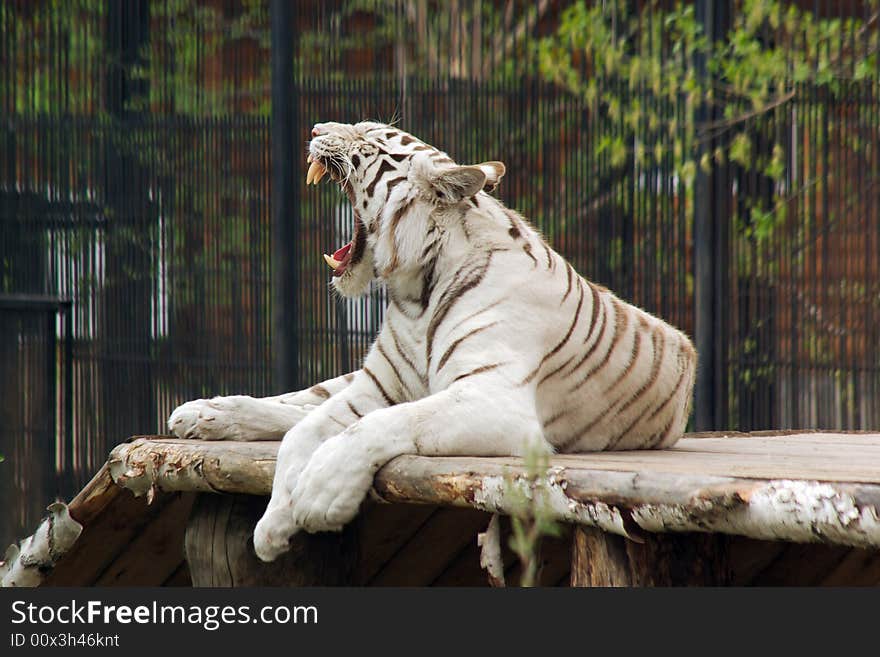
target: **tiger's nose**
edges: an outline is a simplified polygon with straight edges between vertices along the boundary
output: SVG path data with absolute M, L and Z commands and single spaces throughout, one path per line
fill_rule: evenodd
M 316 137 L 319 136 L 320 132 L 317 127 L 313 127 L 311 131 L 311 135 L 312 137 Z

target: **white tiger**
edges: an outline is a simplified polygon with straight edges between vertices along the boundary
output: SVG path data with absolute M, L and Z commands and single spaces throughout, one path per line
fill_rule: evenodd
M 506 173 L 502 162 L 459 167 L 445 154 L 395 127 L 369 122 L 355 124 L 324 123 L 315 125 L 309 147 L 307 183 L 317 184 L 326 174 L 340 185 L 354 208 L 353 239 L 325 260 L 333 270 L 333 286 L 347 298 L 365 293 L 374 278 L 385 283 L 390 301 L 383 327 L 360 370 L 296 393 L 263 399 L 239 396 L 189 402 L 176 409 L 169 419 L 169 428 L 180 437 L 246 440 L 282 438 L 269 506 L 255 529 L 254 546 L 261 559 L 272 560 L 287 549 L 289 537 L 298 531 L 338 530 L 354 517 L 380 466 L 402 454 L 495 456 L 521 455 L 533 444 L 550 453 L 664 447 L 673 444 L 685 429 L 696 370 L 696 353 L 689 339 L 680 331 L 581 277 L 522 217 L 488 194 Z

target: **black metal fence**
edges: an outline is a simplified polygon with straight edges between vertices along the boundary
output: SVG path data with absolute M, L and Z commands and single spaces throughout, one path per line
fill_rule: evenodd
M 788 427 L 877 428 L 880 424 L 880 208 L 880 101 L 876 2 L 806 3 L 815 21 L 839 19 L 836 35 L 849 51 L 863 53 L 868 75 L 799 82 L 779 103 L 736 121 L 754 157 L 765 154 L 782 172 L 746 166 L 719 153 L 731 145 L 718 116 L 707 116 L 696 131 L 658 129 L 651 116 L 681 127 L 696 115 L 685 93 L 667 96 L 618 75 L 601 76 L 574 55 L 580 74 L 597 80 L 597 94 L 579 93 L 543 72 L 538 44 L 566 20 L 567 2 L 418 2 L 296 2 L 289 29 L 293 45 L 293 228 L 297 239 L 286 245 L 299 283 L 292 293 L 297 382 L 302 385 L 355 368 L 382 320 L 382 290 L 357 302 L 336 300 L 328 291 L 322 253 L 347 240 L 351 222 L 346 200 L 330 185 L 304 190 L 303 154 L 312 122 L 392 119 L 465 163 L 501 158 L 509 168 L 498 194 L 537 224 L 579 271 L 694 335 L 700 316 L 703 344 L 710 344 L 703 397 L 712 426 L 739 429 Z M 26 534 L 52 496 L 69 497 L 97 470 L 111 447 L 131 434 L 162 431 L 169 411 L 188 398 L 235 393 L 266 395 L 273 391 L 272 308 L 273 259 L 270 16 L 268 5 L 230 0 L 74 0 L 8 0 L 0 6 L 0 305 L 1 493 L 8 512 L 0 523 L 0 540 Z M 675 3 L 598 3 L 643 16 L 645 33 L 654 33 Z M 636 99 L 652 112 L 632 123 L 608 106 Z M 687 176 L 677 149 L 696 152 L 696 168 Z M 663 62 L 680 56 L 671 41 L 654 47 Z M 637 152 L 649 139 L 658 156 L 647 162 Z

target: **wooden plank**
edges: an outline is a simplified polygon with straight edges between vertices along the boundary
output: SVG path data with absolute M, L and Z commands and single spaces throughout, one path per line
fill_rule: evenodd
M 122 489 L 114 483 L 109 471 L 109 467 L 105 463 L 94 476 L 68 504 L 68 509 L 72 517 L 82 524 L 87 525 L 96 517 L 101 514 L 110 502 L 118 495 L 122 493 Z
M 851 548 L 834 545 L 815 545 L 786 543 L 779 556 L 753 577 L 751 584 L 759 586 L 817 586 L 827 577 L 830 572 L 834 572 L 850 553 Z
M 853 548 L 849 551 L 848 555 L 823 577 L 819 583 L 823 586 L 880 586 L 880 551 L 872 550 L 865 550 Z
M 129 491 L 114 486 L 115 490 L 102 497 L 102 504 L 107 503 L 99 510 L 95 507 L 90 508 L 88 522 L 84 524 L 84 531 L 72 548 L 59 563 L 43 584 L 49 586 L 92 586 L 101 575 L 126 548 L 153 520 L 171 500 L 175 499 L 176 495 L 157 494 L 150 505 L 144 498 L 137 498 Z
M 751 434 L 742 436 L 724 437 L 682 438 L 676 445 L 689 445 L 698 446 L 704 442 L 739 443 L 765 442 L 783 445 L 792 444 L 805 444 L 833 446 L 843 445 L 861 447 L 875 447 L 880 445 L 880 434 L 874 433 L 866 434 L 806 433 L 808 434 L 772 435 L 755 435 Z
M 94 586 L 158 586 L 163 584 L 180 566 L 184 560 L 183 548 L 184 532 L 187 520 L 195 498 L 195 494 L 190 493 L 174 494 L 172 498 L 144 529 L 128 543 L 98 578 L 95 582 Z
M 418 505 L 366 504 L 357 520 L 359 556 L 353 575 L 353 583 L 360 585 L 368 585 L 375 576 L 402 547 L 412 539 L 419 530 L 437 510 L 435 506 Z
M 575 469 L 639 472 L 657 472 L 722 476 L 757 479 L 788 479 L 866 483 L 880 485 L 880 458 L 850 462 L 844 457 L 817 456 L 811 459 L 799 459 L 796 454 L 789 457 L 772 459 L 758 454 L 736 454 L 688 453 L 672 449 L 653 452 L 626 452 L 554 457 L 550 464 Z
M 178 567 L 162 584 L 163 587 L 192 587 L 192 582 L 188 567 L 185 560 L 182 560 Z
M 781 541 L 766 541 L 731 535 L 729 543 L 730 561 L 732 578 L 730 583 L 735 586 L 746 586 L 755 585 L 756 580 L 762 571 L 766 570 L 773 562 L 781 557 L 789 544 Z
M 114 484 L 105 464 L 69 505 L 58 502 L 51 503 L 46 509 L 49 513 L 44 516 L 32 535 L 9 547 L 5 558 L 9 563 L 0 562 L 0 583 L 4 586 L 37 586 L 55 581 L 59 564 L 71 550 L 75 549 L 84 525 L 101 515 L 108 506 L 112 504 L 122 490 Z
M 487 573 L 480 565 L 480 549 L 475 542 L 468 543 L 462 551 L 452 559 L 446 568 L 430 585 L 436 587 L 459 587 L 463 586 L 474 587 L 488 587 Z
M 373 586 L 426 586 L 438 578 L 470 542 L 476 543 L 476 534 L 485 528 L 489 521 L 489 515 L 472 509 L 451 509 L 445 508 L 437 511 L 419 530 L 385 565 L 369 583 Z
M 793 439 L 799 441 L 809 441 L 814 440 L 824 442 L 844 443 L 849 442 L 864 444 L 863 440 L 875 444 L 880 440 L 880 432 L 868 430 L 832 431 L 817 429 L 799 429 L 797 430 L 768 430 L 747 432 L 725 431 L 688 433 L 683 436 L 682 440 L 699 440 L 709 438 L 738 439 L 765 438 L 780 440 Z
M 826 443 L 822 442 L 781 439 L 752 438 L 748 439 L 709 439 L 681 441 L 667 451 L 674 453 L 719 453 L 723 454 L 756 453 L 784 456 L 791 455 L 833 457 L 839 456 L 835 449 L 845 446 L 845 454 L 858 453 L 878 457 L 880 453 L 880 444 Z

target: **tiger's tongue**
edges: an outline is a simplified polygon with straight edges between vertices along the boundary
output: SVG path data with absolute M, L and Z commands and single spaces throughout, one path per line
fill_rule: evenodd
M 342 261 L 348 253 L 352 246 L 352 242 L 350 242 L 333 253 L 333 258 L 338 261 Z
M 341 276 L 344 272 L 350 258 L 350 251 L 353 244 L 353 241 L 335 251 L 332 256 L 324 254 L 324 260 L 333 271 L 334 276 Z

